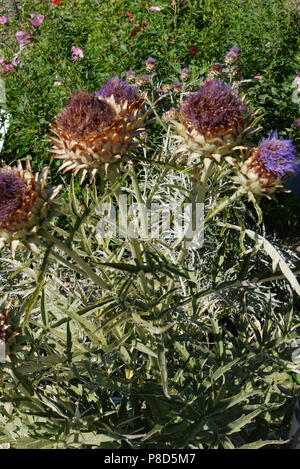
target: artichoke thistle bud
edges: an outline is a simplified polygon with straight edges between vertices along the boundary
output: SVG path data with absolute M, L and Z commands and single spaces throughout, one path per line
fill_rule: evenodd
M 154 58 L 150 57 L 146 60 L 145 64 L 147 72 L 148 71 L 153 71 L 155 68 L 156 64 L 156 60 Z
M 251 150 L 248 155 L 247 159 L 238 167 L 238 174 L 232 179 L 244 188 L 246 192 L 250 192 L 257 195 L 264 195 L 270 198 L 274 192 L 283 187 L 282 182 L 289 177 L 295 175 L 299 161 L 296 155 L 296 150 L 291 140 L 279 138 L 277 131 L 267 138 L 262 139 L 258 147 Z
M 218 75 L 222 74 L 223 69 L 223 65 L 219 63 L 215 63 L 210 66 L 210 73 L 213 75 Z
M 148 74 L 143 74 L 145 75 L 136 75 L 135 80 L 135 84 L 138 88 L 143 89 L 149 88 L 150 84 L 151 86 L 152 76 Z
M 225 62 L 228 63 L 236 62 L 238 59 L 240 52 L 240 50 L 235 44 L 226 55 L 225 58 Z
M 141 126 L 143 119 L 140 115 L 145 100 L 140 96 L 136 87 L 131 85 L 117 77 L 107 80 L 101 89 L 94 94 L 87 91 L 80 91 L 74 94 L 70 101 L 61 111 L 56 120 L 56 126 L 51 127 L 56 136 L 50 138 L 53 145 L 52 153 L 54 153 L 54 158 L 64 160 L 59 170 L 68 171 L 73 169 L 75 175 L 81 171 L 81 184 L 88 173 L 92 182 L 97 172 L 102 174 L 108 170 L 111 165 L 118 169 L 120 162 L 129 160 L 125 153 L 133 147 L 133 140 L 137 133 L 137 129 Z
M 188 68 L 183 68 L 181 71 L 180 76 L 183 81 L 187 80 L 190 76 L 190 72 Z
M 252 115 L 246 113 L 247 105 L 232 87 L 219 80 L 214 79 L 205 81 L 196 92 L 190 93 L 182 103 L 180 111 L 180 120 L 173 120 L 173 126 L 178 134 L 178 140 L 183 144 L 179 149 L 184 153 L 190 153 L 190 160 L 195 158 L 208 157 L 220 162 L 222 157 L 228 155 L 236 145 L 240 144 L 247 130 L 246 125 Z
M 130 70 L 126 72 L 126 79 L 129 83 L 133 83 L 135 80 L 136 73 L 134 71 Z
M 0 170 L 0 249 L 7 243 L 10 244 L 13 257 L 18 244 L 21 242 L 31 249 L 36 251 L 36 242 L 39 231 L 48 225 L 48 218 L 58 214 L 57 210 L 58 205 L 52 201 L 58 193 L 61 187 L 54 188 L 46 188 L 46 182 L 48 170 L 46 166 L 40 173 L 32 174 L 29 159 L 26 162 L 26 169 L 24 170 L 19 160 L 16 167 L 11 167 L 4 165 Z
M 178 82 L 176 82 L 171 85 L 172 86 L 172 90 L 175 92 L 179 92 L 181 90 L 182 86 L 182 84 Z
M 165 94 L 169 92 L 172 88 L 172 85 L 167 83 L 164 83 L 159 90 L 160 93 Z

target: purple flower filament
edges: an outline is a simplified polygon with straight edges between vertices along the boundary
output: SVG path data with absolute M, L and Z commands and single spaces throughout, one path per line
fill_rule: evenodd
M 128 83 L 117 76 L 108 79 L 101 89 L 96 92 L 95 95 L 96 97 L 109 98 L 110 96 L 114 96 L 115 102 L 119 104 L 119 103 L 123 102 L 128 101 L 128 103 L 132 103 L 140 100 L 140 96 L 136 87 L 128 84 Z
M 278 132 L 276 131 L 267 138 L 262 140 L 257 150 L 256 157 L 258 163 L 263 170 L 278 178 L 282 178 L 296 173 L 297 164 L 299 161 L 296 155 L 296 150 L 291 140 L 286 140 L 282 138 L 278 138 Z
M 224 136 L 236 129 L 243 123 L 244 116 L 247 106 L 239 97 L 237 93 L 231 87 L 220 80 L 208 80 L 200 87 L 198 91 L 189 95 L 183 103 L 182 112 L 183 116 L 188 124 L 203 135 Z

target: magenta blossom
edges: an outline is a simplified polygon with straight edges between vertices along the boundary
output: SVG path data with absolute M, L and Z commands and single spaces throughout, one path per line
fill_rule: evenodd
M 6 24 L 7 22 L 7 17 L 6 16 L 2 16 L 1 18 L 0 16 L 0 24 Z
M 1 58 L 0 60 L 0 64 L 3 64 L 1 65 L 0 66 L 0 70 L 1 72 L 10 73 L 12 71 L 13 67 L 11 64 L 9 64 L 7 59 L 5 58 Z
M 263 79 L 263 76 L 257 75 L 259 76 L 254 76 L 254 79 L 261 80 L 259 79 Z
M 159 7 L 153 6 L 149 8 L 149 11 L 153 12 L 156 11 L 161 11 L 161 9 Z
M 71 49 L 72 51 L 72 61 L 75 62 L 79 57 L 82 58 L 84 57 L 83 51 L 79 48 L 74 46 L 73 45 Z
M 300 91 L 300 76 L 298 73 L 295 79 L 294 78 L 294 83 L 297 85 L 299 93 Z
M 45 16 L 41 15 L 30 14 L 30 20 L 29 20 L 34 27 L 38 28 L 43 21 Z
M 19 54 L 17 54 L 19 53 L 15 54 L 11 63 L 13 66 L 18 67 L 16 66 L 22 67 L 23 65 L 23 63 L 21 62 L 19 58 Z
M 32 32 L 31 29 L 27 35 L 26 31 L 18 31 L 16 34 L 16 39 L 19 41 L 20 45 L 20 51 L 22 51 L 26 46 L 26 44 L 29 44 L 29 46 L 33 46 L 33 44 L 31 41 L 30 43 L 31 37 Z

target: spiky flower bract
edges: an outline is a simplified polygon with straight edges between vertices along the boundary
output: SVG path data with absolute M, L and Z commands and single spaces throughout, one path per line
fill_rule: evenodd
M 51 127 L 56 136 L 51 138 L 53 148 L 54 158 L 65 160 L 60 168 L 65 171 L 74 170 L 74 174 L 81 172 L 81 183 L 86 175 L 90 175 L 91 182 L 98 171 L 101 177 L 107 170 L 117 171 L 120 162 L 128 160 L 127 152 L 132 148 L 134 138 L 137 134 L 137 129 L 142 126 L 143 119 L 140 115 L 145 101 L 140 95 L 136 87 L 130 85 L 118 77 L 112 77 L 95 94 L 85 91 L 77 91 L 56 118 L 56 125 Z
M 234 178 L 248 193 L 252 192 L 253 194 L 260 195 L 272 196 L 274 192 L 283 187 L 282 181 L 296 173 L 299 161 L 296 155 L 296 150 L 291 140 L 278 137 L 278 132 L 276 132 L 261 140 L 257 148 L 252 149 L 245 160 L 238 169 L 238 174 Z
M 10 244 L 11 250 L 13 255 L 18 244 L 21 242 L 31 249 L 35 250 L 38 234 L 40 230 L 49 225 L 49 218 L 57 214 L 57 205 L 53 200 L 59 192 L 61 186 L 54 188 L 46 188 L 46 182 L 48 170 L 46 166 L 40 173 L 32 174 L 29 160 L 27 160 L 25 170 L 19 160 L 16 167 L 11 167 L 4 164 L 0 171 L 0 249 L 7 243 Z
M 176 119 L 172 121 L 173 126 L 178 134 L 178 140 L 183 143 L 179 148 L 178 152 L 189 154 L 189 161 L 197 158 L 208 157 L 220 162 L 222 157 L 230 155 L 235 146 L 239 145 L 248 134 L 253 131 L 248 126 L 249 121 L 254 114 L 247 111 L 247 105 L 232 87 L 217 79 L 207 79 L 196 92 L 190 93 L 182 103 Z

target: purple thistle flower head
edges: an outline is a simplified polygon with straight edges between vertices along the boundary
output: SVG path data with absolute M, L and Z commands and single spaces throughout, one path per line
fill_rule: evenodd
M 182 80 L 186 80 L 190 75 L 190 73 L 189 69 L 185 67 L 185 68 L 182 69 L 180 73 L 180 76 Z
M 235 44 L 226 55 L 225 57 L 225 61 L 235 61 L 240 53 L 240 50 Z
M 90 91 L 76 91 L 67 104 L 58 115 L 56 119 L 58 125 L 64 130 L 76 137 L 84 137 L 95 131 L 99 131 L 103 128 L 111 124 L 115 117 L 115 112 L 109 104 L 97 99 Z
M 119 104 L 126 101 L 129 103 L 137 102 L 141 100 L 139 93 L 136 87 L 132 85 L 128 85 L 128 83 L 117 76 L 108 79 L 101 89 L 96 92 L 95 95 L 96 97 L 105 98 L 109 98 L 110 96 L 114 96 L 115 102 Z
M 177 90 L 181 88 L 182 86 L 182 84 L 178 82 L 176 82 L 172 84 L 172 89 Z
M 21 207 L 22 203 L 22 199 L 23 195 L 27 192 L 28 188 L 26 184 L 22 181 L 14 171 L 3 168 L 0 171 L 0 228 L 2 223 L 8 222 L 10 217 L 15 211 Z
M 149 57 L 145 62 L 146 68 L 147 71 L 151 71 L 155 68 L 156 62 L 156 61 L 153 57 Z
M 146 65 L 153 65 L 157 62 L 156 61 L 153 57 L 149 57 L 146 61 L 146 63 L 145 61 Z
M 184 100 L 181 111 L 188 126 L 196 129 L 201 135 L 214 137 L 223 136 L 233 133 L 244 121 L 244 116 L 247 106 L 240 98 L 234 89 L 220 80 L 212 79 L 214 80 L 206 80 L 196 93 L 192 93 Z
M 291 140 L 278 137 L 278 132 L 276 131 L 268 137 L 261 140 L 256 152 L 256 159 L 262 170 L 278 178 L 283 178 L 296 173 L 297 169 L 297 164 L 299 161 L 296 155 L 296 150 Z
M 131 70 L 128 70 L 126 73 L 126 78 L 128 79 L 135 76 L 135 72 Z

